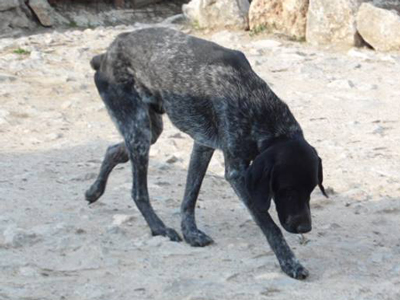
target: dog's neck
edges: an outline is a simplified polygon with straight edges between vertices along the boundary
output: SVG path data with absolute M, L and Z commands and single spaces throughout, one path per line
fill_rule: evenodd
M 288 135 L 272 136 L 266 139 L 259 140 L 258 143 L 258 147 L 259 153 L 261 153 L 265 151 L 272 146 L 278 144 L 276 143 L 280 143 L 291 140 L 304 140 L 304 137 L 302 131 L 297 131 L 290 134 Z

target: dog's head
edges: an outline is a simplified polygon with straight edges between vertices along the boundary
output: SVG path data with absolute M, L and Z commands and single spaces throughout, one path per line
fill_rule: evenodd
M 303 138 L 297 139 L 278 139 L 272 142 L 254 161 L 247 171 L 246 178 L 246 185 L 253 202 L 254 208 L 259 211 L 267 211 L 270 206 L 271 199 L 274 199 L 279 219 L 282 225 L 288 232 L 295 233 L 302 233 L 309 232 L 311 228 L 310 195 L 316 186 L 318 185 L 324 195 L 327 196 L 322 184 L 323 178 L 323 174 L 322 161 L 319 157 L 315 149 L 308 144 Z

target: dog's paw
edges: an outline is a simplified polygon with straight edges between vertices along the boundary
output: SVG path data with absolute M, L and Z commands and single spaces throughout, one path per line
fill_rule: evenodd
M 89 203 L 90 204 L 96 202 L 103 194 L 105 190 L 105 183 L 101 181 L 97 181 L 92 184 L 92 185 L 85 193 L 85 198 Z
M 159 235 L 167 237 L 172 241 L 178 242 L 182 241 L 182 238 L 180 236 L 174 229 L 165 227 L 166 228 L 162 228 L 155 231 L 152 231 L 152 235 L 155 236 L 159 236 Z
M 195 247 L 203 247 L 213 243 L 214 242 L 212 238 L 206 235 L 206 234 L 199 230 L 191 230 L 193 231 L 188 231 L 184 232 L 184 238 L 186 242 Z
M 282 269 L 286 274 L 295 279 L 302 280 L 306 279 L 309 275 L 309 271 L 305 268 L 299 263 L 295 263 L 282 266 Z

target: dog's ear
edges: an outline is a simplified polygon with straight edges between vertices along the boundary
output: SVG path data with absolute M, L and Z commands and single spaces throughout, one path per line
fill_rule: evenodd
M 322 183 L 323 183 L 323 173 L 322 160 L 318 155 L 318 185 L 322 193 L 325 197 L 329 198 L 329 197 L 325 191 L 325 189 Z
M 251 197 L 254 207 L 259 211 L 268 211 L 271 201 L 272 196 L 271 189 L 271 176 L 273 168 L 273 164 L 271 162 L 260 159 L 256 159 L 248 169 L 246 173 L 246 187 Z
M 313 147 L 312 146 L 313 151 L 314 151 L 318 158 L 318 186 L 322 193 L 326 198 L 329 198 L 322 183 L 323 183 L 323 171 L 322 160 L 319 156 L 315 148 Z

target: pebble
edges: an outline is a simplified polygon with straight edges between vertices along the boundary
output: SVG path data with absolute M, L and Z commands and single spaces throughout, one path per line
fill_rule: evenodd
M 278 41 L 266 39 L 267 40 L 261 40 L 253 42 L 249 45 L 253 48 L 258 49 L 272 48 L 276 48 L 281 46 L 281 43 Z
M 174 155 L 173 155 L 167 159 L 166 162 L 167 163 L 169 164 L 173 164 L 179 161 L 180 159 Z
M 354 83 L 352 81 L 348 80 L 335 80 L 328 84 L 328 87 L 334 88 L 345 89 L 350 89 L 355 87 Z
M 364 60 L 371 59 L 372 55 L 371 54 L 364 51 L 361 51 L 354 48 L 351 48 L 347 53 L 348 56 L 353 57 L 364 59 Z
M 17 80 L 17 76 L 16 78 L 15 76 L 3 73 L 0 73 L 0 83 L 9 82 L 13 82 Z
M 369 212 L 369 209 L 365 206 L 361 204 L 357 204 L 354 208 L 354 214 L 358 215 L 360 214 L 364 214 Z
M 8 123 L 7 118 L 10 114 L 10 112 L 6 110 L 0 109 L 0 124 Z
M 63 137 L 63 134 L 61 133 L 51 133 L 46 136 L 46 141 L 52 141 L 57 140 Z
M 400 276 L 400 263 L 399 265 L 395 265 L 390 271 L 393 275 L 398 276 Z
M 113 224 L 113 225 L 107 227 L 106 231 L 108 234 L 119 235 L 126 235 L 126 232 L 119 226 Z
M 153 236 L 155 237 L 151 237 L 145 244 L 153 248 L 157 248 L 166 243 L 170 241 L 169 238 L 162 236 Z
M 215 33 L 211 36 L 211 40 L 221 45 L 229 48 L 233 48 L 233 44 L 237 42 L 239 39 L 239 37 L 234 33 L 226 30 Z
M 38 271 L 31 267 L 21 267 L 20 269 L 19 267 L 19 272 L 22 276 L 29 277 L 36 277 L 40 276 L 39 272 Z
M 64 110 L 70 108 L 72 106 L 72 102 L 70 101 L 66 101 L 62 103 L 60 107 Z
M 41 52 L 39 51 L 34 50 L 34 52 L 33 50 L 30 54 L 30 59 L 35 60 L 42 60 L 43 58 L 43 56 Z
M 3 233 L 5 244 L 15 248 L 18 248 L 35 244 L 41 240 L 41 236 L 37 235 L 36 233 L 24 230 L 20 228 L 18 228 L 14 225 L 10 225 Z
M 118 214 L 113 216 L 113 220 L 112 224 L 116 226 L 120 226 L 127 223 L 131 222 L 135 220 L 135 217 L 133 216 L 126 215 L 120 214 Z

